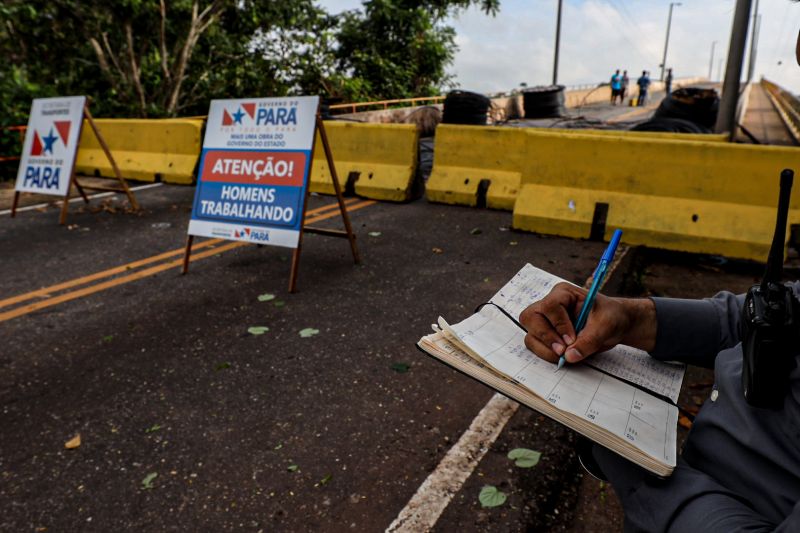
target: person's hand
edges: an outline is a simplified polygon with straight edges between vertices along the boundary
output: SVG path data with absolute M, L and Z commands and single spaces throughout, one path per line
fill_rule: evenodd
M 654 347 L 656 327 L 654 303 L 648 299 L 629 299 L 609 298 L 598 293 L 584 329 L 576 336 L 572 318 L 578 316 L 588 291 L 566 283 L 558 283 L 545 298 L 531 305 L 520 314 L 520 322 L 528 331 L 525 340 L 526 346 L 540 357 L 555 364 L 563 353 L 568 363 L 575 363 L 595 353 L 608 350 L 621 343 L 649 350 Z

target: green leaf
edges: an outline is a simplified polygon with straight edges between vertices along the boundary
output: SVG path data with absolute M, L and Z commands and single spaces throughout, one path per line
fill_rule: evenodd
M 478 235 L 482 233 L 482 231 L 481 229 L 476 227 L 477 228 L 473 228 L 470 232 L 471 235 Z
M 299 331 L 299 334 L 301 338 L 306 338 L 311 337 L 318 334 L 319 330 L 318 329 L 310 328 L 303 328 L 305 329 Z
M 296 472 L 299 468 L 299 466 L 295 464 L 292 464 L 287 467 L 288 472 L 289 471 L 292 472 Z
M 102 338 L 103 341 L 108 343 L 112 341 L 114 337 L 113 335 L 107 335 Z
M 487 485 L 481 489 L 479 496 L 479 501 L 483 507 L 496 507 L 504 504 L 507 498 L 506 494 L 500 491 L 495 486 Z
M 284 446 L 282 445 L 284 444 L 280 443 L 274 447 L 274 450 L 279 450 Z
M 285 302 L 281 300 L 275 300 L 273 303 L 273 305 L 277 307 L 281 307 L 285 306 Z
M 152 473 L 148 473 L 142 481 L 142 489 L 147 490 L 151 489 L 153 488 L 152 481 L 159 475 L 155 472 L 150 472 Z
M 368 235 L 372 237 L 378 237 L 382 235 L 382 233 L 380 232 L 375 231 L 373 232 L 369 232 Z
M 252 335 L 261 335 L 269 331 L 269 327 L 263 326 L 254 326 L 256 327 L 252 327 L 248 328 L 247 332 Z
M 162 429 L 162 426 L 158 424 L 154 424 L 154 425 L 150 427 L 145 430 L 145 433 L 152 433 Z
M 392 364 L 390 368 L 396 372 L 401 373 L 405 373 L 410 369 L 411 365 L 406 363 L 398 362 Z
M 515 460 L 515 465 L 522 468 L 529 468 L 535 466 L 539 461 L 541 457 L 541 452 L 536 451 L 524 448 L 517 448 L 510 451 L 507 456 L 510 459 Z
M 331 481 L 332 479 L 332 474 L 328 474 L 324 476 L 319 482 L 320 485 L 324 485 Z
M 227 369 L 231 367 L 231 363 L 229 362 L 223 362 L 219 364 L 218 364 L 216 368 L 217 371 L 224 370 L 222 369 Z
M 274 294 L 266 293 L 258 296 L 258 301 L 261 302 L 266 302 L 274 300 L 276 297 Z

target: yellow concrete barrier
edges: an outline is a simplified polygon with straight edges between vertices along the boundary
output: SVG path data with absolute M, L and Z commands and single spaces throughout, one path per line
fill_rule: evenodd
M 561 145 L 571 138 L 596 137 L 623 140 L 628 139 L 689 141 L 724 142 L 725 135 L 698 135 L 663 132 L 633 132 L 621 130 L 585 130 L 467 126 L 440 124 L 437 129 L 435 145 L 433 170 L 426 186 L 426 195 L 428 200 L 441 203 L 473 206 L 477 205 L 482 182 L 488 182 L 486 193 L 486 207 L 512 211 L 519 191 L 522 169 L 537 151 L 536 145 Z
M 357 195 L 373 199 L 401 202 L 409 200 L 416 170 L 419 135 L 415 125 L 405 124 L 372 124 L 337 121 L 326 121 L 325 126 L 340 183 L 343 189 L 352 173 L 354 178 L 354 190 Z M 317 132 L 314 158 L 312 164 L 310 180 L 310 191 L 323 194 L 334 194 L 333 184 L 321 141 Z
M 615 228 L 624 229 L 623 242 L 676 250 L 717 254 L 746 259 L 764 260 L 771 242 L 778 192 L 778 175 L 784 167 L 800 170 L 800 150 L 794 148 L 653 139 L 621 138 L 574 134 L 570 135 L 530 135 L 526 163 L 522 170 L 520 193 L 514 208 L 513 226 L 518 229 L 581 238 L 589 237 L 597 203 L 607 203 L 606 239 Z M 800 191 L 792 196 L 790 223 L 800 223 Z
M 522 164 L 527 155 L 525 151 L 526 130 L 514 128 L 451 125 L 441 124 L 437 129 L 435 142 L 433 170 L 425 188 L 428 200 L 441 203 L 476 206 L 481 182 L 488 179 L 489 185 L 486 196 L 486 206 L 490 208 L 512 210 L 519 189 Z
M 193 183 L 202 143 L 203 119 L 95 119 L 96 123 L 108 145 L 123 176 L 128 179 L 151 182 L 160 180 L 168 183 L 183 184 Z M 92 131 L 91 127 L 85 122 L 82 130 L 76 162 L 76 172 L 80 174 L 110 177 L 115 177 L 111 165 Z

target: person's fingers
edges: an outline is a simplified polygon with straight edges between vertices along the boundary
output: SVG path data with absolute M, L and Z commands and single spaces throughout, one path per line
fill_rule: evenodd
M 566 307 L 558 303 L 553 303 L 543 308 L 542 312 L 548 320 L 553 328 L 558 334 L 562 342 L 565 338 L 574 339 L 576 335 L 572 321 Z M 566 343 L 571 344 L 571 339 Z
M 526 317 L 527 321 L 526 326 L 528 333 L 527 337 L 529 336 L 536 339 L 540 343 L 545 346 L 559 357 L 564 352 L 566 345 L 561 335 L 555 330 L 545 314 L 535 311 Z
M 552 348 L 547 346 L 529 332 L 525 337 L 525 344 L 528 349 L 536 355 L 545 360 L 552 363 L 557 363 L 560 358 L 560 354 L 556 353 Z M 563 352 L 563 345 L 560 350 Z
M 586 328 L 582 330 L 575 340 L 575 342 L 568 346 L 565 352 L 565 357 L 568 363 L 573 363 L 578 362 L 595 353 L 602 351 L 606 335 L 601 335 L 599 326 L 596 324 L 587 324 Z

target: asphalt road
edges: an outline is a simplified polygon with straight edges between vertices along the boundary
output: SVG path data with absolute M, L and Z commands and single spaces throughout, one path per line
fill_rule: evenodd
M 0 531 L 103 531 L 145 529 L 164 531 L 382 531 L 387 527 L 492 395 L 490 390 L 420 353 L 414 345 L 439 315 L 458 321 L 487 299 L 529 261 L 580 285 L 591 272 L 605 244 L 510 232 L 511 213 L 429 204 L 423 200 L 401 205 L 350 200 L 351 215 L 363 261 L 354 266 L 346 240 L 306 234 L 296 294 L 286 293 L 292 253 L 285 249 L 217 243 L 197 251 L 188 276 L 178 274 L 194 189 L 164 186 L 139 193 L 145 212 L 134 215 L 115 208 L 116 200 L 71 213 L 68 227 L 57 226 L 57 208 L 0 217 L 0 422 Z M 528 410 L 519 411 L 442 516 L 436 530 L 563 530 L 571 528 L 578 476 L 571 433 Z M 537 468 L 522 471 L 504 457 L 514 447 L 534 448 L 545 453 Z M 506 505 L 486 511 L 476 498 L 483 484 L 498 485 L 510 495 Z M 321 226 L 340 227 L 329 197 L 312 197 L 309 207 Z M 79 433 L 81 446 L 67 450 L 64 444 Z M 260 336 L 247 333 L 255 325 L 270 328 Z M 307 327 L 320 331 L 309 338 L 298 334 Z M 258 301 L 264 293 L 276 296 L 272 301 Z

